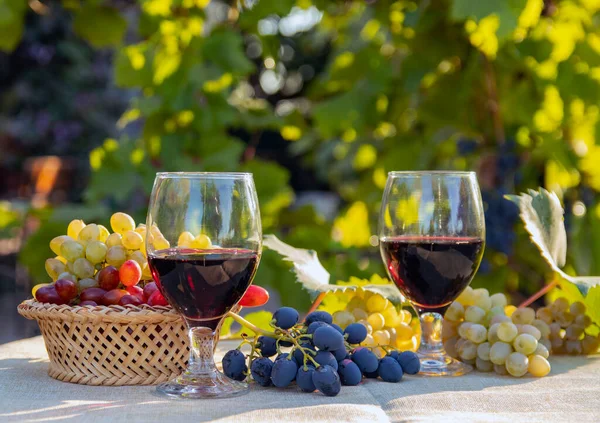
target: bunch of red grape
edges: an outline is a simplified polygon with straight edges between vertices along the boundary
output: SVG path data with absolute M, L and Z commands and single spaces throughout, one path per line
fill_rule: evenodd
M 253 380 L 262 386 L 273 386 L 284 389 L 295 381 L 302 392 L 312 392 L 317 390 L 327 396 L 335 396 L 341 391 L 341 385 L 355 386 L 362 382 L 363 378 L 380 378 L 387 382 L 400 382 L 404 374 L 417 374 L 420 369 L 420 361 L 413 351 L 400 352 L 385 345 L 360 346 L 368 336 L 367 329 L 362 323 L 350 323 L 344 330 L 333 321 L 332 315 L 324 311 L 316 311 L 309 314 L 303 323 L 299 323 L 299 314 L 294 308 L 283 307 L 275 311 L 271 325 L 275 330 L 252 338 L 246 336 L 238 348 L 227 352 L 222 361 L 224 373 L 234 380 Z M 379 348 L 385 349 L 386 356 L 379 358 L 374 351 Z M 249 346 L 250 351 L 247 355 L 241 350 L 245 346 Z
M 153 306 L 168 305 L 155 283 L 150 281 L 152 277 L 148 265 L 145 248 L 146 226 L 140 223 L 136 228 L 134 219 L 124 213 L 116 213 L 111 216 L 110 223 L 114 232 L 110 233 L 106 227 L 92 223 L 87 225 L 81 220 L 72 220 L 68 226 L 67 234 L 54 238 L 50 243 L 50 247 L 57 257 L 46 259 L 46 269 L 54 283 L 36 285 L 31 292 L 37 301 L 45 303 L 78 305 L 83 306 L 135 305 L 148 304 Z M 151 227 L 150 234 L 154 247 L 158 249 L 169 248 L 169 244 L 157 227 Z

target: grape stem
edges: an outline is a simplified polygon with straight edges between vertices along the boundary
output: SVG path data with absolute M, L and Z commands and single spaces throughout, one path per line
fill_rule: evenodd
M 558 285 L 558 278 L 546 285 L 541 289 L 519 305 L 518 308 L 526 307 L 530 305 L 538 299 L 547 293 L 552 289 Z
M 265 330 L 258 327 L 237 314 L 230 311 L 227 315 L 227 317 L 231 317 L 235 321 L 241 325 L 253 331 L 257 334 L 276 338 L 280 337 L 276 333 Z

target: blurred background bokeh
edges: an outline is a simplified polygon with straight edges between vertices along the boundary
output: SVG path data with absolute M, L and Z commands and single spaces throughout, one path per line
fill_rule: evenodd
M 558 194 L 565 206 L 569 244 L 568 271 L 600 275 L 600 147 L 595 143 L 600 124 L 600 0 L 397 0 L 243 0 L 4 0 L 0 5 L 0 312 L 3 320 L 0 343 L 36 334 L 36 325 L 18 316 L 15 309 L 37 283 L 49 281 L 43 262 L 52 255 L 48 240 L 65 233 L 68 222 L 75 217 L 107 225 L 112 211 L 126 211 L 143 223 L 154 174 L 158 171 L 253 171 L 262 211 L 264 233 L 273 233 L 294 246 L 315 249 L 334 281 L 384 273 L 375 236 L 380 199 L 388 171 L 419 169 L 477 170 L 486 206 L 487 246 L 484 261 L 473 285 L 509 293 L 515 303 L 537 291 L 552 276 L 519 224 L 517 210 L 502 195 L 544 186 Z M 305 310 L 311 302 L 277 254 L 266 250 L 255 282 L 270 289 L 277 301 Z

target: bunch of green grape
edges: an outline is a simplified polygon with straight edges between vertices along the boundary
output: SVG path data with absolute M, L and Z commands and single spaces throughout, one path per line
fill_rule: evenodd
M 520 377 L 528 373 L 536 377 L 542 377 L 548 374 L 551 368 L 548 358 L 550 354 L 551 344 L 549 338 L 551 330 L 547 322 L 536 318 L 536 312 L 531 308 L 517 308 L 507 304 L 506 296 L 500 293 L 492 295 L 485 289 L 473 289 L 468 287 L 448 309 L 445 316 L 444 331 L 444 345 L 448 353 L 464 362 L 474 365 L 478 371 L 486 372 L 494 371 L 499 374 Z
M 586 305 L 578 301 L 570 304 L 566 298 L 560 297 L 548 306 L 539 308 L 536 313 L 537 319 L 544 321 L 550 328 L 549 338 L 551 345 L 551 350 L 553 354 L 592 354 L 598 351 L 600 344 L 600 334 L 598 334 L 598 327 L 593 324 L 592 320 L 586 313 Z
M 367 327 L 367 336 L 360 346 L 372 347 L 375 354 L 380 358 L 386 355 L 385 347 L 389 347 L 404 351 L 416 351 L 420 343 L 421 330 L 419 322 L 407 308 L 398 308 L 382 295 L 358 288 L 354 293 L 344 293 L 332 292 L 327 295 L 351 295 L 350 299 L 343 310 L 338 310 L 332 314 L 333 323 L 338 325 L 343 329 L 353 323 L 359 323 Z

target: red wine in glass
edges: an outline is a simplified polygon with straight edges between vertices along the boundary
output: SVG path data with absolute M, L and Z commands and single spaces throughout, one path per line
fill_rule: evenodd
M 471 237 L 428 237 L 402 236 L 398 237 L 384 238 L 381 242 L 381 252 L 391 277 L 402 293 L 414 304 L 423 311 L 431 311 L 443 314 L 445 310 L 450 304 L 466 287 L 471 281 L 480 264 L 484 249 L 483 239 Z
M 222 317 L 241 299 L 251 282 L 257 269 L 259 258 L 257 252 L 241 249 L 214 249 L 206 250 L 184 249 L 169 249 L 157 251 L 153 254 L 148 256 L 148 262 L 154 278 L 157 284 L 171 305 L 191 324 L 195 323 L 199 326 L 215 329 Z

